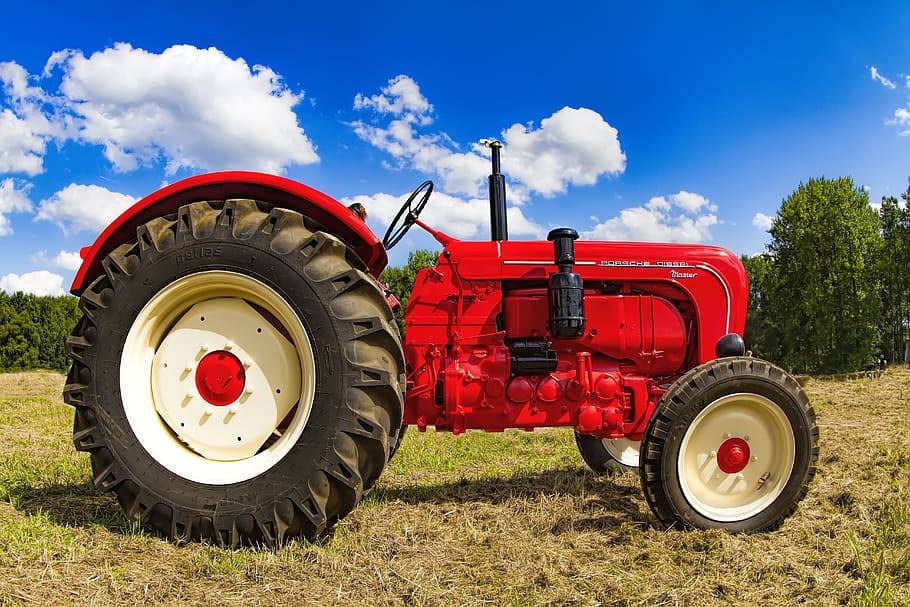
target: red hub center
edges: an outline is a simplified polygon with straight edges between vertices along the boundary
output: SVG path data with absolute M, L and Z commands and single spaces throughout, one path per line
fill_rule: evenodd
M 747 442 L 741 438 L 737 437 L 733 437 L 724 441 L 719 448 L 717 452 L 717 460 L 718 466 L 724 473 L 731 474 L 738 473 L 744 469 L 748 463 L 750 458 L 750 450 Z
M 237 357 L 228 351 L 220 350 L 208 354 L 203 357 L 197 366 L 195 378 L 197 390 L 206 402 L 218 406 L 230 405 L 240 397 L 245 387 L 245 373 L 243 365 Z

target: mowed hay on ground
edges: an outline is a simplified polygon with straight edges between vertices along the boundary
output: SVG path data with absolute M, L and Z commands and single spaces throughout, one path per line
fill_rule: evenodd
M 87 455 L 74 453 L 71 444 L 72 411 L 60 402 L 61 376 L 52 373 L 0 374 L 0 604 L 270 604 L 295 602 L 305 605 L 703 605 L 752 604 L 773 605 L 910 604 L 910 438 L 906 422 L 910 407 L 910 371 L 894 368 L 881 378 L 839 382 L 810 381 L 806 387 L 818 412 L 823 447 L 816 480 L 798 512 L 778 532 L 748 536 L 709 532 L 664 531 L 656 528 L 633 473 L 608 480 L 592 476 L 584 468 L 568 430 L 461 436 L 411 432 L 375 491 L 327 537 L 315 543 L 295 542 L 279 550 L 227 550 L 200 543 L 179 547 L 126 524 L 111 494 L 99 495 L 92 486 Z

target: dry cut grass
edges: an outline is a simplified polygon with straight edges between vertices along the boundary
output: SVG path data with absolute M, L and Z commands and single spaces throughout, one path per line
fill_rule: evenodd
M 0 374 L 0 604 L 127 604 L 480 605 L 910 605 L 910 432 L 905 421 L 910 411 L 910 370 L 891 369 L 881 378 L 842 382 L 810 381 L 806 387 L 819 413 L 823 445 L 818 477 L 799 511 L 778 532 L 748 536 L 709 532 L 662 531 L 656 527 L 633 474 L 607 479 L 594 477 L 585 470 L 568 432 L 448 435 L 411 433 L 375 492 L 338 526 L 333 535 L 315 543 L 297 542 L 277 551 L 221 549 L 201 544 L 179 547 L 127 525 L 110 495 L 98 495 L 91 484 L 87 457 L 71 450 L 71 412 L 59 399 L 62 377 L 51 373 Z

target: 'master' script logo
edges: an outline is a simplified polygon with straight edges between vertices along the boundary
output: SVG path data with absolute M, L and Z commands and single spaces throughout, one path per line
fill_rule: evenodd
M 693 272 L 680 272 L 673 269 L 670 274 L 672 278 L 693 278 L 697 276 L 697 273 Z

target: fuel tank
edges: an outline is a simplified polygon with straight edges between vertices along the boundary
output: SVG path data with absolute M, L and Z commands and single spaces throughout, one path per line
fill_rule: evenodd
M 686 351 L 686 329 L 683 318 L 678 309 L 667 299 L 651 295 L 603 294 L 593 289 L 586 289 L 584 298 L 587 316 L 589 320 L 588 327 L 580 339 L 552 340 L 554 350 L 571 352 L 586 351 L 602 354 L 617 361 L 633 365 L 639 372 L 655 376 L 671 375 L 679 370 L 683 363 Z M 547 336 L 548 290 L 539 288 L 509 290 L 503 297 L 503 324 L 507 339 Z

